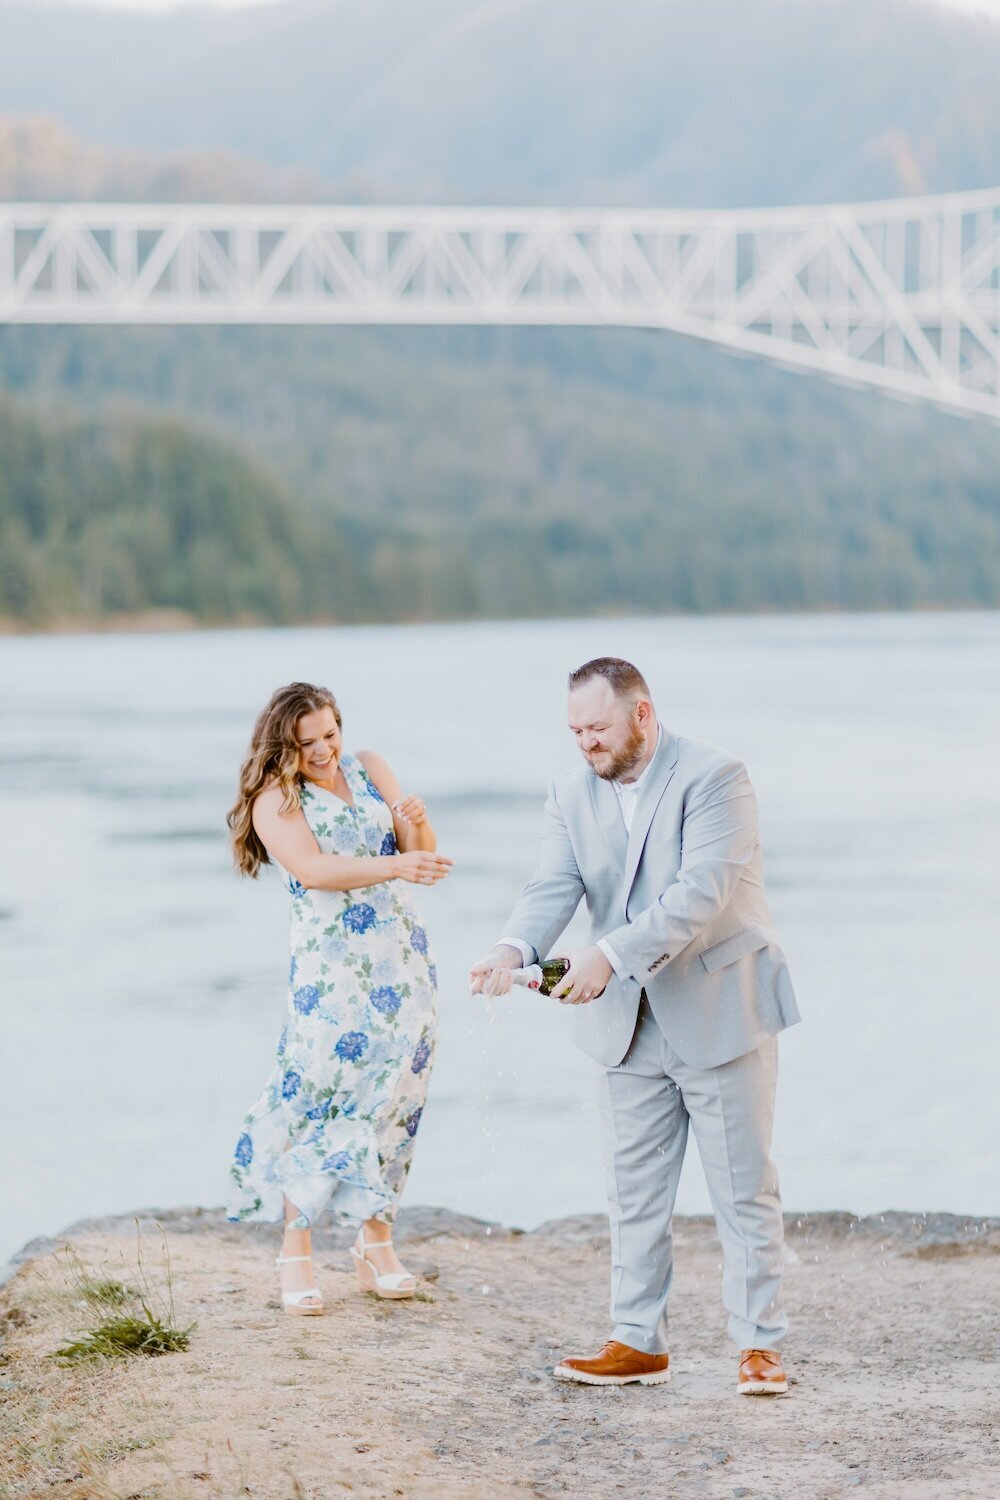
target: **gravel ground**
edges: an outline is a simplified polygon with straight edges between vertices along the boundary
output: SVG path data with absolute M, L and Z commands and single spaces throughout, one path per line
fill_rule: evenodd
M 405 1215 L 397 1236 L 409 1264 L 423 1276 L 419 1300 L 391 1303 L 361 1294 L 347 1264 L 345 1230 L 317 1235 L 317 1268 L 329 1311 L 320 1319 L 291 1318 L 278 1306 L 273 1234 L 228 1226 L 219 1212 L 191 1210 L 142 1217 L 142 1254 L 151 1281 L 162 1276 L 162 1252 L 154 1216 L 167 1231 L 177 1322 L 198 1321 L 188 1352 L 81 1368 L 59 1366 L 47 1356 L 81 1321 L 61 1246 L 70 1242 L 93 1273 L 136 1282 L 136 1230 L 130 1219 L 94 1220 L 25 1247 L 1 1295 L 6 1338 L 0 1356 L 0 1496 L 93 1500 L 249 1496 L 262 1500 L 325 1500 L 329 1497 L 523 1497 L 704 1496 L 711 1500 L 822 1500 L 860 1488 L 872 1496 L 926 1500 L 997 1495 L 1000 1466 L 1000 1349 L 1000 1221 L 892 1214 L 861 1220 L 837 1213 L 788 1218 L 787 1298 L 794 1326 L 785 1350 L 792 1386 L 787 1397 L 748 1399 L 735 1396 L 736 1357 L 725 1339 L 718 1244 L 710 1220 L 677 1220 L 677 1274 L 672 1301 L 672 1382 L 664 1387 L 589 1388 L 553 1381 L 550 1367 L 564 1352 L 593 1352 L 607 1337 L 607 1235 L 600 1217 L 562 1219 L 527 1235 L 438 1210 L 416 1209 Z

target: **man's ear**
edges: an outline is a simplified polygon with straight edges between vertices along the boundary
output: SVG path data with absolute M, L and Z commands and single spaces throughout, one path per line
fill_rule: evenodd
M 635 711 L 637 717 L 640 723 L 644 726 L 655 720 L 655 714 L 652 703 L 647 699 L 639 699 L 636 704 Z

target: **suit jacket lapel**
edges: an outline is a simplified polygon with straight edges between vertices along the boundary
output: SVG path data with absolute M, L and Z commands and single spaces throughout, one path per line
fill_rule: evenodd
M 624 868 L 627 852 L 627 835 L 617 794 L 612 784 L 593 774 L 590 779 L 590 791 L 594 812 L 619 866 Z
M 664 728 L 660 745 L 651 765 L 636 806 L 628 841 L 624 881 L 625 900 L 626 904 L 632 888 L 653 817 L 676 766 L 678 755 L 677 739 Z

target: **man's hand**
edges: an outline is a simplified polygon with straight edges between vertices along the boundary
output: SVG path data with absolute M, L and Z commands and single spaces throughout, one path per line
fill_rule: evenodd
M 502 944 L 497 946 L 471 969 L 469 977 L 470 994 L 483 994 L 490 997 L 511 992 L 513 985 L 509 971 L 522 967 L 522 956 L 518 949 Z
M 600 995 L 613 975 L 614 970 L 601 949 L 596 945 L 573 951 L 566 955 L 570 960 L 570 969 L 552 991 L 553 997 L 563 1004 L 585 1004 Z

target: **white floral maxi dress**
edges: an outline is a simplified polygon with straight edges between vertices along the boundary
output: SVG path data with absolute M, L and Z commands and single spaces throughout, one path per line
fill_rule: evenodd
M 326 1207 L 355 1220 L 377 1217 L 391 1222 L 409 1168 L 431 1068 L 436 1037 L 436 971 L 424 929 L 399 880 L 344 892 L 307 889 L 285 872 L 292 898 L 291 951 L 286 1023 L 279 1039 L 276 1065 L 264 1090 L 244 1121 L 231 1166 L 233 1187 L 228 1214 L 232 1220 L 282 1220 L 284 1195 L 299 1208 L 301 1225 L 313 1224 Z M 354 806 L 310 782 L 301 787 L 301 809 L 323 852 L 359 857 L 395 854 L 396 844 L 390 811 L 356 756 L 344 755 L 340 764 L 354 800 Z

